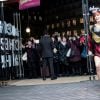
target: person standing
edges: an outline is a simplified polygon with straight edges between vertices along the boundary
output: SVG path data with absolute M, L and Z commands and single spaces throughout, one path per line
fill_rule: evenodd
M 93 52 L 94 56 L 94 60 L 96 68 L 96 70 L 97 76 L 99 81 L 100 79 L 100 8 L 98 7 L 90 7 L 90 10 L 93 16 L 94 20 L 94 24 L 91 26 L 89 40 L 89 54 L 90 56 Z
M 57 79 L 56 78 L 54 73 L 53 60 L 53 42 L 50 36 L 47 31 L 45 31 L 43 36 L 42 36 L 40 40 L 40 44 L 42 59 L 42 63 L 43 65 L 42 70 L 43 74 L 42 72 L 43 76 L 43 80 L 46 80 L 46 67 L 49 67 L 50 68 L 51 80 Z
M 36 62 L 37 58 L 36 60 L 37 56 L 37 52 L 35 47 L 35 43 L 31 43 L 33 42 L 30 40 L 28 40 L 28 45 L 26 45 L 26 49 L 25 47 L 27 54 L 27 58 L 28 72 L 29 78 L 37 78 L 37 71 L 36 68 L 37 70 Z

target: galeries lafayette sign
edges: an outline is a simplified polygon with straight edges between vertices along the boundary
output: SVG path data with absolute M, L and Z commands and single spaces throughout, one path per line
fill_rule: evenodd
M 19 10 L 22 10 L 27 9 L 33 7 L 40 6 L 40 0 L 20 0 L 19 3 Z

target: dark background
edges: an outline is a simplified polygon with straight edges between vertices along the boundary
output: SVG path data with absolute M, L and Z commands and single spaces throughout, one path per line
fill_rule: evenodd
M 31 28 L 31 32 L 30 36 L 35 36 L 37 38 L 41 36 L 45 28 L 46 29 L 47 29 L 47 25 L 49 25 L 49 27 L 48 31 L 52 34 L 55 32 L 66 32 L 68 30 L 77 30 L 79 31 L 82 27 L 83 29 L 83 25 L 80 25 L 79 21 L 82 16 L 83 16 L 82 11 L 82 0 L 41 0 L 41 5 L 39 7 L 35 7 L 19 11 L 18 6 L 19 8 L 18 0 L 8 0 L 4 5 L 4 12 L 5 16 L 4 18 L 7 23 L 11 23 L 14 24 L 13 15 L 15 12 L 20 13 L 21 17 L 22 38 L 26 38 L 30 35 L 25 32 L 25 30 L 29 21 L 29 24 Z M 78 23 L 77 24 L 76 26 L 67 27 L 66 22 L 66 20 L 70 20 L 72 19 L 76 19 Z M 89 0 L 89 6 L 91 6 L 95 5 L 100 6 L 100 0 Z M 64 22 L 64 27 L 61 27 L 62 22 Z M 58 22 L 60 26 L 58 27 L 56 27 L 56 25 Z M 55 27 L 53 28 L 51 27 L 52 25 L 53 23 Z M 42 18 L 42 20 L 38 19 L 41 18 Z

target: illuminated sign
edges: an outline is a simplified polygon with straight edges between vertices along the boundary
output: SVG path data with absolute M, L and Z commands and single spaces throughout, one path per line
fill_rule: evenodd
M 40 0 L 20 0 L 19 3 L 19 9 L 22 10 L 33 7 L 40 6 Z

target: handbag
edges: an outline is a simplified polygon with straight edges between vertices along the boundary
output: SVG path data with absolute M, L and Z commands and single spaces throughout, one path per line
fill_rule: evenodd
M 27 61 L 27 52 L 25 52 L 22 57 L 23 62 L 24 61 Z
M 86 48 L 84 45 L 83 50 L 81 54 L 81 57 L 86 58 L 87 57 L 87 53 Z
M 71 55 L 71 48 L 69 48 L 66 54 L 66 57 L 70 57 Z

